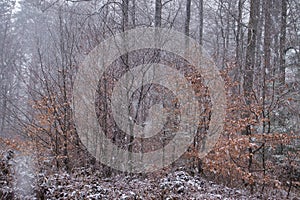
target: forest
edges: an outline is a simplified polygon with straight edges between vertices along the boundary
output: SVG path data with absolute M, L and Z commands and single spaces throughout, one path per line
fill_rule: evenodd
M 300 199 L 300 3 L 295 0 L 104 0 L 0 0 L 0 199 L 294 199 Z

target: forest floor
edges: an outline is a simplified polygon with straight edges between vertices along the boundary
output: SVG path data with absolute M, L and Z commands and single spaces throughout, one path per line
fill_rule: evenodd
M 197 199 L 202 200 L 223 199 L 221 200 L 241 199 L 245 200 L 252 199 L 285 199 L 300 200 L 295 194 L 291 194 L 287 199 L 287 192 L 283 190 L 266 190 L 263 195 L 259 193 L 251 194 L 247 189 L 234 189 L 208 181 L 198 176 L 191 176 L 187 173 L 183 171 L 177 171 L 160 178 L 156 177 L 129 176 L 123 175 L 119 175 L 108 178 L 101 178 L 94 173 L 83 170 L 82 174 L 78 173 L 73 174 L 61 173 L 52 175 L 47 177 L 43 174 L 40 174 L 37 184 L 30 190 L 21 187 L 12 189 L 10 188 L 2 188 L 2 194 L 6 189 L 7 194 L 11 193 L 13 198 L 6 199 L 120 199 L 125 200 L 148 199 L 162 199 L 166 200 L 185 199 Z
M 251 194 L 249 190 L 242 186 L 239 188 L 231 188 L 209 181 L 201 176 L 197 175 L 193 176 L 183 170 L 178 170 L 171 173 L 165 173 L 163 172 L 155 174 L 128 175 L 124 174 L 115 175 L 108 178 L 104 178 L 102 173 L 98 170 L 88 168 L 80 168 L 76 169 L 71 173 L 62 172 L 50 173 L 46 171 L 37 173 L 30 164 L 31 162 L 30 157 L 17 156 L 6 163 L 5 158 L 9 156 L 7 154 L 1 158 L 0 183 L 0 199 L 94 199 L 121 199 L 125 200 L 148 199 L 160 199 L 164 200 L 187 199 L 197 199 L 202 200 L 220 199 L 224 200 L 239 199 L 243 200 L 254 199 L 285 199 L 300 200 L 300 197 L 293 193 L 288 194 L 286 191 L 277 189 L 265 189 L 263 194 L 257 192 Z
M 56 175 L 49 179 L 44 191 L 45 197 L 56 199 L 122 199 L 126 200 L 143 199 L 166 199 L 170 200 L 181 199 L 220 199 L 224 200 L 235 199 L 286 199 L 287 195 L 287 192 L 283 190 L 267 190 L 262 194 L 258 193 L 250 194 L 250 191 L 242 189 L 232 189 L 225 186 L 219 185 L 204 179 L 199 176 L 191 176 L 187 173 L 183 171 L 176 171 L 163 177 L 151 177 L 131 176 L 119 175 L 111 178 L 101 179 L 96 176 L 91 176 L 87 174 L 83 176 L 74 176 L 67 174 Z M 300 200 L 295 194 L 291 194 L 289 199 Z

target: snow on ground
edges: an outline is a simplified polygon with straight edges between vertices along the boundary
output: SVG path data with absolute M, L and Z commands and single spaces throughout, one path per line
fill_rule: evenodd
M 287 194 L 285 191 L 273 191 L 267 194 L 262 195 L 257 193 L 252 195 L 247 190 L 233 189 L 208 181 L 198 176 L 193 177 L 183 171 L 177 171 L 169 174 L 166 177 L 156 178 L 149 176 L 131 176 L 119 175 L 111 178 L 101 179 L 94 173 L 89 173 L 94 175 L 93 176 L 76 174 L 71 175 L 67 174 L 54 175 L 54 176 L 45 180 L 41 185 L 46 199 L 120 199 L 124 200 L 143 199 L 163 199 L 167 200 L 184 199 L 205 199 L 209 200 L 216 199 L 228 200 L 237 199 L 243 200 L 254 199 L 285 199 Z M 294 195 L 291 199 L 296 200 L 300 200 Z
M 270 190 L 266 189 L 263 195 L 257 193 L 252 195 L 247 189 L 234 189 L 223 186 L 207 180 L 199 176 L 192 176 L 181 170 L 164 175 L 160 174 L 136 175 L 129 176 L 124 174 L 113 176 L 109 178 L 104 178 L 100 171 L 96 170 L 81 168 L 74 170 L 73 173 L 60 172 L 52 175 L 46 175 L 46 173 L 38 173 L 33 167 L 30 156 L 21 155 L 16 155 L 14 159 L 8 158 L 11 156 L 3 156 L 0 163 L 0 199 L 73 199 L 118 199 L 122 200 L 155 199 L 171 200 L 180 199 L 187 199 L 212 200 L 216 199 L 229 200 L 238 199 L 242 200 L 263 199 L 286 199 L 287 193 L 283 190 Z M 289 199 L 296 200 L 300 200 L 295 194 L 291 194 Z

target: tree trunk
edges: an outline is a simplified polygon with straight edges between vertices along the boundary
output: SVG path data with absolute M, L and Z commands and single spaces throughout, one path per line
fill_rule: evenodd
M 203 43 L 203 19 L 204 21 L 203 16 L 203 0 L 199 0 L 199 42 L 202 47 Z
M 248 109 L 244 112 L 247 113 L 242 117 L 247 120 L 245 121 L 250 121 L 250 112 L 249 110 L 252 102 L 253 86 L 253 78 L 256 60 L 256 55 L 255 57 L 256 51 L 257 33 L 258 17 L 260 5 L 260 0 L 251 0 L 250 5 L 250 16 L 248 26 L 248 43 L 246 55 L 246 62 L 245 67 L 243 87 L 244 91 L 244 97 L 247 108 Z M 249 157 L 248 162 L 248 170 L 250 174 L 252 171 L 253 155 L 253 151 L 251 147 L 249 147 L 248 150 Z M 245 130 L 243 130 L 243 134 L 248 135 L 249 135 L 249 140 L 251 143 L 251 123 L 247 122 Z M 251 192 L 253 192 L 253 185 L 251 182 L 250 187 Z
M 237 65 L 234 76 L 234 81 L 241 81 L 241 75 L 243 62 L 242 61 L 242 55 L 243 57 L 242 48 L 242 39 L 244 39 L 240 36 L 242 36 L 242 26 L 243 8 L 243 0 L 239 0 L 238 3 L 238 16 L 237 23 L 236 42 L 236 47 L 235 51 L 236 61 L 236 65 Z M 236 87 L 238 87 L 236 92 L 237 92 L 239 95 L 241 91 L 240 84 Z
M 255 65 L 256 43 L 258 17 L 260 0 L 251 0 L 250 11 L 250 16 L 248 26 L 248 43 L 246 55 L 246 60 L 244 76 L 243 88 L 244 92 L 244 97 L 246 105 L 250 106 L 251 104 L 251 99 L 253 88 L 253 77 Z M 249 134 L 250 133 L 247 127 L 247 134 Z
M 279 68 L 280 76 L 280 83 L 282 87 L 285 83 L 285 53 L 286 39 L 286 35 L 287 17 L 287 1 L 289 0 L 282 0 L 281 3 L 282 3 L 281 8 L 281 22 L 280 39 L 280 64 Z
M 268 109 L 266 105 L 267 103 L 266 101 L 268 88 L 267 85 L 267 81 L 269 80 L 271 71 L 271 35 L 272 27 L 271 12 L 271 8 L 270 1 L 268 0 L 264 0 L 264 51 L 264 55 L 263 74 L 262 72 L 263 78 L 263 89 L 262 93 L 263 107 L 263 119 L 268 118 L 269 114 L 267 113 L 269 113 Z M 262 159 L 263 171 L 264 177 L 266 173 L 265 154 L 265 143 L 263 143 L 262 152 Z M 266 133 L 267 122 L 265 120 L 263 123 L 263 133 Z M 262 192 L 264 189 L 264 185 L 263 183 Z
M 186 13 L 185 28 L 185 35 L 188 36 L 189 36 L 190 23 L 191 11 L 191 0 L 187 0 L 186 5 Z
M 156 0 L 155 3 L 155 27 L 161 27 L 161 22 L 162 8 L 162 4 L 161 0 Z

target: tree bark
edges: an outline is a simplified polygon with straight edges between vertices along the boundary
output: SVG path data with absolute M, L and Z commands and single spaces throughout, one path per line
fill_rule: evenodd
M 248 43 L 246 55 L 246 62 L 245 67 L 243 87 L 244 91 L 244 97 L 247 108 L 248 109 L 244 112 L 247 113 L 242 117 L 247 120 L 245 121 L 250 121 L 250 110 L 249 110 L 252 102 L 253 86 L 253 78 L 256 60 L 256 55 L 255 57 L 256 51 L 257 33 L 258 17 L 260 5 L 260 0 L 251 0 L 250 3 L 250 16 L 248 26 Z M 249 157 L 248 162 L 248 170 L 250 174 L 252 171 L 253 155 L 253 151 L 251 147 L 249 147 L 248 150 Z M 251 123 L 247 122 L 245 130 L 244 129 L 242 133 L 245 135 L 249 135 L 249 140 L 251 143 Z M 253 184 L 250 184 L 250 189 L 252 193 L 253 191 Z
M 287 1 L 289 0 L 282 0 L 281 3 L 281 22 L 280 39 L 280 64 L 279 68 L 280 76 L 280 84 L 283 86 L 285 83 L 285 57 L 286 35 L 287 17 Z
M 155 5 L 155 27 L 161 27 L 161 23 L 162 9 L 162 4 L 161 0 L 156 0 Z
M 250 16 L 248 26 L 248 35 L 247 44 L 248 44 L 246 52 L 246 60 L 244 76 L 243 88 L 244 92 L 244 97 L 246 105 L 250 106 L 251 104 L 251 99 L 253 88 L 253 77 L 254 73 L 255 63 L 256 55 L 255 57 L 256 51 L 256 45 L 257 31 L 258 17 L 260 0 L 251 0 L 250 5 Z M 247 130 L 247 133 L 249 133 L 249 130 Z
M 191 0 L 187 0 L 186 3 L 186 13 L 185 28 L 185 35 L 188 36 L 189 36 L 190 25 L 191 11 Z
M 203 20 L 204 22 L 203 13 L 203 0 L 199 0 L 199 42 L 202 47 L 203 43 Z

